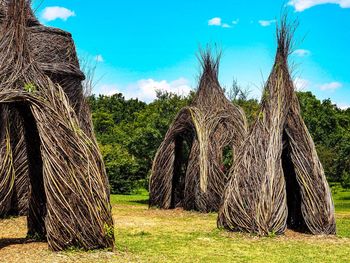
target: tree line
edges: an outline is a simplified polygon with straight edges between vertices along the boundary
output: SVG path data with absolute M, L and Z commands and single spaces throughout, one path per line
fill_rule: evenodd
M 191 93 L 187 96 L 181 96 L 166 92 L 157 92 L 157 99 L 148 104 L 136 99 L 126 99 L 120 92 L 111 96 L 98 95 L 89 96 L 89 101 L 92 113 L 95 132 L 105 163 L 111 187 L 111 193 L 128 194 L 143 187 L 147 189 L 153 158 L 171 123 L 179 110 L 190 103 L 195 93 Z M 328 99 L 320 101 L 310 92 L 297 92 L 299 100 L 303 118 L 315 143 L 319 156 L 324 168 L 328 181 L 341 183 L 343 187 L 350 187 L 350 109 L 344 110 L 339 108 Z M 259 108 L 259 102 L 254 99 L 249 99 L 246 92 L 239 89 L 234 84 L 234 88 L 230 90 L 228 97 L 243 108 L 248 120 L 251 124 L 257 116 Z

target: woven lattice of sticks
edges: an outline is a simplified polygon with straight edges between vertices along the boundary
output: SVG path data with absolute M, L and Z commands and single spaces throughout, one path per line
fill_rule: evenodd
M 95 139 L 92 130 L 90 113 L 85 100 L 83 88 L 81 83 L 84 78 L 84 74 L 80 70 L 74 43 L 70 33 L 57 29 L 43 26 L 38 21 L 33 14 L 32 10 L 28 9 L 26 22 L 29 48 L 31 52 L 31 55 L 36 62 L 39 68 L 55 83 L 59 84 L 63 89 L 67 95 L 70 102 L 76 113 L 82 128 L 91 139 Z M 28 195 L 30 188 L 28 173 L 28 167 L 26 155 L 26 146 L 24 142 L 24 137 L 22 123 L 19 119 L 19 115 L 14 107 L 11 110 L 11 124 L 13 127 L 10 131 L 12 140 L 11 141 L 12 148 L 16 149 L 13 153 L 15 173 L 15 186 L 12 193 L 11 200 L 7 207 L 0 210 L 0 217 L 15 215 L 26 215 L 28 211 Z M 4 0 L 0 0 L 0 25 L 3 25 L 8 9 L 10 1 Z M 0 127 L 4 133 L 4 127 Z M 4 143 L 1 147 L 5 149 Z
M 201 53 L 202 74 L 200 80 L 198 90 L 191 105 L 182 109 L 175 118 L 157 152 L 153 164 L 150 182 L 150 205 L 166 209 L 180 207 L 189 210 L 195 210 L 206 212 L 218 210 L 225 185 L 227 181 L 227 174 L 223 166 L 223 152 L 226 146 L 233 151 L 239 147 L 247 132 L 247 123 L 244 113 L 238 106 L 234 105 L 225 97 L 224 92 L 218 81 L 218 70 L 220 56 L 213 58 L 209 51 Z
M 108 181 L 102 158 L 93 134 L 88 109 L 83 95 L 74 96 L 49 74 L 65 74 L 62 61 L 62 68 L 57 71 L 43 67 L 33 46 L 32 22 L 30 4 L 26 0 L 8 1 L 5 15 L 1 17 L 2 25 L 0 43 L 0 70 L 1 146 L 0 181 L 0 211 L 12 208 L 9 199 L 13 198 L 17 180 L 16 172 L 23 168 L 20 164 L 14 165 L 23 157 L 26 161 L 28 179 L 27 184 L 31 186 L 28 195 L 28 233 L 30 237 L 45 238 L 52 250 L 60 250 L 72 247 L 80 247 L 84 249 L 109 248 L 113 247 L 114 241 L 113 220 L 112 220 Z M 25 145 L 24 157 L 18 148 L 21 144 Z M 81 84 L 77 82 L 76 89 L 82 94 Z M 20 127 L 15 134 L 11 133 L 16 127 Z M 74 90 L 73 84 L 70 88 Z
M 291 52 L 292 39 L 297 23 L 288 21 L 285 16 L 277 30 L 277 37 L 278 47 L 274 65 L 265 87 L 259 116 L 251 128 L 247 138 L 237 154 L 236 160 L 231 171 L 231 176 L 223 198 L 223 204 L 219 212 L 218 225 L 232 231 L 243 231 L 263 235 L 284 233 L 287 227 L 293 229 L 314 234 L 335 234 L 336 229 L 333 203 L 330 190 L 321 164 L 317 155 L 314 143 L 300 114 L 299 102 L 294 89 L 288 66 L 288 56 Z

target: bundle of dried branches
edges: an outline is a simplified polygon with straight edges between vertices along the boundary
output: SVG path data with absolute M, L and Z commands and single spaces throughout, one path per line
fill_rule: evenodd
M 265 87 L 259 117 L 251 128 L 249 135 L 238 152 L 223 199 L 223 204 L 219 211 L 218 225 L 233 231 L 244 231 L 264 235 L 271 233 L 281 234 L 288 228 L 315 234 L 334 234 L 336 230 L 334 214 L 334 207 L 329 187 L 321 164 L 318 158 L 313 141 L 306 127 L 300 114 L 299 103 L 293 87 L 293 82 L 290 76 L 288 65 L 288 56 L 291 52 L 292 38 L 297 24 L 296 22 L 288 23 L 285 16 L 277 30 L 278 48 L 273 68 Z
M 16 151 L 16 147 L 11 147 L 13 139 L 11 132 L 12 119 L 10 118 L 13 108 L 19 117 L 15 119 L 21 121 L 24 135 L 19 134 L 18 138 L 24 139 L 28 169 L 28 180 L 31 190 L 29 194 L 28 233 L 31 236 L 47 238 L 49 246 L 52 250 L 60 250 L 72 247 L 80 247 L 86 249 L 113 247 L 114 241 L 113 224 L 109 199 L 109 186 L 102 159 L 92 132 L 92 127 L 83 126 L 91 121 L 81 122 L 81 115 L 85 118 L 89 115 L 86 105 L 81 107 L 86 111 L 83 115 L 76 107 L 85 103 L 83 97 L 70 98 L 62 87 L 50 79 L 38 59 L 30 44 L 33 37 L 28 18 L 31 13 L 28 1 L 24 0 L 8 1 L 7 13 L 3 19 L 0 43 L 0 87 L 1 125 L 6 129 L 0 129 L 1 160 L 0 169 L 0 212 L 8 208 L 8 199 L 12 194 L 15 183 L 16 161 L 13 155 Z M 19 139 L 16 145 L 24 143 Z M 17 151 L 18 158 L 23 155 Z M 77 85 L 77 90 L 82 86 Z
M 227 174 L 223 166 L 223 152 L 226 146 L 233 150 L 237 148 L 243 140 L 247 132 L 247 124 L 245 116 L 242 110 L 227 100 L 218 81 L 219 56 L 214 60 L 209 51 L 201 53 L 201 61 L 203 70 L 197 93 L 191 106 L 183 108 L 178 114 L 167 133 L 155 156 L 150 181 L 150 205 L 166 209 L 180 207 L 189 210 L 196 210 L 206 212 L 218 210 L 225 185 L 227 181 Z
M 59 84 L 68 96 L 69 101 L 76 113 L 82 128 L 87 135 L 92 139 L 94 138 L 92 127 L 90 110 L 84 96 L 83 88 L 81 83 L 84 78 L 84 75 L 79 68 L 79 64 L 73 40 L 70 33 L 58 29 L 46 27 L 40 24 L 35 17 L 30 8 L 27 11 L 27 31 L 29 48 L 32 56 L 41 70 L 55 83 Z M 17 109 L 13 108 L 11 111 L 11 125 L 14 126 L 10 130 L 12 140 L 11 141 L 12 148 L 14 149 L 13 153 L 15 172 L 15 185 L 11 199 L 12 204 L 8 206 L 12 210 L 4 210 L 0 215 L 2 217 L 9 215 L 26 215 L 28 208 L 28 193 L 30 190 L 30 186 L 28 182 L 28 174 L 27 159 L 24 153 L 26 152 L 22 130 L 22 122 L 19 115 L 15 113 Z M 7 14 L 9 1 L 5 0 L 0 0 L 0 25 L 2 25 Z

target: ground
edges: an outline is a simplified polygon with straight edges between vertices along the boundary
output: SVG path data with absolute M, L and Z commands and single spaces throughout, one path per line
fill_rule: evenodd
M 25 240 L 26 232 L 26 221 L 24 217 L 0 220 L 0 262 L 139 262 L 350 262 L 350 192 L 339 189 L 333 193 L 336 206 L 337 229 L 338 235 L 333 237 L 305 235 L 289 231 L 283 236 L 275 236 L 260 238 L 246 234 L 230 233 L 216 228 L 216 213 L 204 214 L 179 210 L 172 210 L 164 211 L 156 209 L 148 209 L 147 200 L 147 193 L 129 196 L 115 195 L 111 197 L 115 225 L 116 247 L 114 252 L 106 251 L 84 252 L 75 250 L 57 253 L 49 252 L 46 243 L 29 242 Z

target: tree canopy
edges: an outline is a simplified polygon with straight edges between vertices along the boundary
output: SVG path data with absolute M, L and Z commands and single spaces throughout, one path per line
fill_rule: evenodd
M 190 103 L 193 97 L 193 93 L 187 96 L 182 96 L 165 92 L 158 92 L 156 100 L 148 104 L 135 99 L 125 99 L 123 95 L 119 93 L 111 96 L 95 95 L 90 96 L 89 100 L 93 115 L 93 120 L 95 131 L 105 163 L 111 186 L 111 192 L 127 194 L 142 187 L 147 187 L 149 174 L 154 156 L 167 131 L 169 126 L 180 109 Z M 311 92 L 298 92 L 302 115 L 316 145 L 317 150 L 325 171 L 328 181 L 341 183 L 345 187 L 350 187 L 350 109 L 344 110 L 339 108 L 328 99 L 323 101 L 318 100 Z M 260 103 L 254 99 L 249 99 L 245 92 L 241 92 L 229 97 L 244 109 L 250 123 L 256 118 Z

